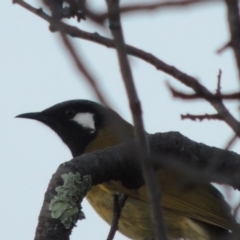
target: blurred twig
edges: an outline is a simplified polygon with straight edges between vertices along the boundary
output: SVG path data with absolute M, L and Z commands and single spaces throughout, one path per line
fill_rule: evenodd
M 222 149 L 229 150 L 239 137 L 235 134 L 233 136 L 228 142 L 225 148 Z
M 210 95 L 206 96 L 197 94 L 189 94 L 178 91 L 172 87 L 170 88 L 169 88 L 174 97 L 183 99 L 187 100 L 200 99 L 205 99 L 207 98 L 209 100 L 239 100 L 240 98 L 240 92 L 226 94 L 214 95 Z
M 107 240 L 113 240 L 116 232 L 118 229 L 118 223 L 121 216 L 121 212 L 123 208 L 128 197 L 128 196 L 123 194 L 117 193 L 115 193 L 113 197 L 114 208 L 112 222 L 110 231 L 108 235 Z
M 117 51 L 119 63 L 123 79 L 127 93 L 130 107 L 132 114 L 135 130 L 135 134 L 137 142 L 137 146 L 144 152 L 149 153 L 149 145 L 145 131 L 142 116 L 142 112 L 141 105 L 134 83 L 130 67 L 127 56 L 126 47 L 122 30 L 120 18 L 119 7 L 119 0 L 107 0 L 108 9 L 110 26 L 111 31 L 114 38 L 115 46 Z M 162 213 L 162 209 L 160 203 L 160 190 L 157 184 L 152 164 L 141 154 L 139 154 L 139 159 L 141 162 L 144 179 L 146 186 L 148 195 L 150 202 L 152 217 L 154 228 L 154 238 L 157 240 L 163 240 L 167 239 L 165 231 L 165 227 Z
M 61 33 L 61 37 L 63 41 L 63 42 L 73 58 L 77 67 L 81 74 L 83 74 L 85 78 L 92 87 L 99 101 L 103 103 L 106 106 L 108 106 L 108 103 L 106 99 L 102 93 L 101 93 L 97 84 L 97 82 L 90 73 L 90 72 L 87 68 L 83 63 L 73 46 L 67 38 L 67 37 L 65 34 Z
M 220 54 L 228 48 L 231 47 L 231 42 L 228 42 L 226 43 L 215 52 L 218 54 Z
M 189 119 L 195 121 L 197 120 L 202 121 L 207 119 L 208 120 L 223 120 L 223 118 L 218 114 L 205 114 L 201 115 L 185 114 L 187 115 L 181 114 L 181 118 L 182 120 L 187 119 Z
M 219 82 L 217 87 L 216 94 L 207 94 L 207 96 L 204 92 L 202 93 L 194 93 L 190 94 L 179 91 L 167 82 L 166 84 L 169 89 L 174 97 L 177 98 L 183 99 L 184 100 L 205 99 L 209 101 L 213 101 L 230 100 L 239 100 L 240 98 L 240 92 L 231 93 L 227 94 L 222 94 L 220 91 L 220 82 Z
M 219 71 L 217 78 L 217 85 L 216 94 L 217 96 L 221 95 L 221 82 L 222 72 L 220 68 Z
M 119 7 L 119 12 L 121 15 L 130 13 L 134 13 L 144 11 L 153 11 L 172 8 L 177 8 L 191 6 L 201 3 L 216 3 L 220 1 L 216 0 L 181 0 L 179 1 L 168 1 L 157 3 L 140 4 L 136 4 L 125 6 Z M 103 24 L 106 19 L 110 16 L 108 16 L 108 12 L 98 14 L 94 12 L 93 13 L 90 9 L 86 8 L 84 12 L 85 12 L 88 17 L 93 21 L 99 24 Z M 114 11 L 113 14 L 115 14 Z
M 65 35 L 64 30 L 65 24 L 63 24 L 59 21 L 57 21 L 46 14 L 45 14 L 41 8 L 39 9 L 33 8 L 32 6 L 25 2 L 21 0 L 14 0 L 14 3 L 16 3 L 20 5 L 26 9 L 39 16 L 48 21 L 53 28 L 59 30 L 61 34 L 62 38 L 67 50 L 69 51 L 77 67 L 77 68 L 87 81 L 92 87 L 99 101 L 103 103 L 106 106 L 108 106 L 108 103 L 106 99 L 99 89 L 97 82 L 94 78 L 90 73 L 90 72 L 87 68 L 83 63 L 81 59 L 74 47 L 70 42 Z M 63 28 L 62 31 L 59 29 Z

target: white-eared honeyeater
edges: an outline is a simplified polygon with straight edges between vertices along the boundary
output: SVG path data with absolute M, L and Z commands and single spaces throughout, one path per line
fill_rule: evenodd
M 200 184 L 193 188 L 184 192 L 182 187 L 186 180 L 183 175 L 162 169 L 156 172 L 156 176 L 162 193 L 162 205 L 166 230 L 169 239 L 206 240 L 230 239 L 232 234 L 228 231 L 236 224 L 229 207 L 218 190 L 217 190 L 210 184 Z M 71 100 L 53 106 L 41 112 L 28 113 L 19 115 L 17 117 L 37 120 L 43 123 L 55 131 L 62 140 L 69 148 L 74 158 L 84 153 L 95 151 L 119 144 L 123 142 L 134 138 L 134 131 L 133 126 L 120 117 L 117 113 L 97 103 L 86 100 Z M 119 231 L 129 238 L 138 240 L 153 239 L 153 227 L 151 223 L 150 208 L 145 186 L 143 186 L 138 189 L 131 191 L 122 211 L 119 223 Z M 99 215 L 107 222 L 111 225 L 113 212 L 113 194 L 116 192 L 122 192 L 124 189 L 119 182 L 112 181 L 95 186 L 88 192 L 87 199 Z

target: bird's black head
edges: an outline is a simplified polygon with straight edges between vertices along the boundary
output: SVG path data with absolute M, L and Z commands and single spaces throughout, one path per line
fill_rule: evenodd
M 73 156 L 75 157 L 85 152 L 88 146 L 93 146 L 87 151 L 93 151 L 117 144 L 124 140 L 114 137 L 118 132 L 114 133 L 115 129 L 117 131 L 122 128 L 126 130 L 126 133 L 131 132 L 132 137 L 132 126 L 126 122 L 115 112 L 97 103 L 86 100 L 72 100 L 57 104 L 41 112 L 27 113 L 15 116 L 19 118 L 25 118 L 37 120 L 45 124 L 58 134 L 58 135 L 71 151 Z M 129 139 L 128 134 L 125 138 Z

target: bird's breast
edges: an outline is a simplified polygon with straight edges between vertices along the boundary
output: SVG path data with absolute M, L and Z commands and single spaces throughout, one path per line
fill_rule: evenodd
M 152 239 L 154 235 L 153 225 L 151 221 L 150 206 L 147 202 L 133 197 L 129 196 L 122 211 L 120 220 L 119 221 L 119 231 L 126 236 L 131 239 L 140 240 L 148 239 Z M 210 240 L 210 239 L 206 231 L 194 221 L 189 218 L 167 208 L 163 208 L 164 219 L 169 240 L 173 240 L 178 239 L 184 236 L 188 237 L 190 236 L 192 237 L 187 239 L 201 240 Z M 111 226 L 112 221 L 113 211 L 113 196 L 116 192 L 116 186 L 120 184 L 114 181 L 111 181 L 106 183 L 95 186 L 88 192 L 87 197 L 88 201 L 99 215 Z M 134 195 L 137 196 L 137 192 L 135 190 Z
M 128 198 L 122 211 L 120 220 L 119 221 L 119 231 L 126 236 L 132 239 L 144 239 L 143 236 L 147 236 L 152 237 L 153 235 L 153 230 L 151 222 L 150 210 L 148 204 L 144 202 L 134 198 L 128 197 Z M 113 211 L 113 195 L 116 193 L 111 186 L 111 182 L 95 186 L 88 192 L 87 197 L 89 202 L 95 210 L 107 223 L 111 225 L 112 221 Z

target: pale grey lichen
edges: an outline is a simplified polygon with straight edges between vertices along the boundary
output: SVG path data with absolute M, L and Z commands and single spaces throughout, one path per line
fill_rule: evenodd
M 85 218 L 84 214 L 81 210 L 82 208 L 80 202 L 85 195 L 90 190 L 92 181 L 91 180 L 91 176 L 87 175 L 88 176 L 81 177 L 79 173 L 73 174 L 71 171 L 70 173 L 61 175 L 64 181 L 63 185 L 56 188 L 57 195 L 52 199 L 49 206 L 49 210 L 51 211 L 51 216 L 56 219 L 60 219 L 61 223 L 63 223 L 66 229 L 68 229 L 73 225 L 79 220 Z

